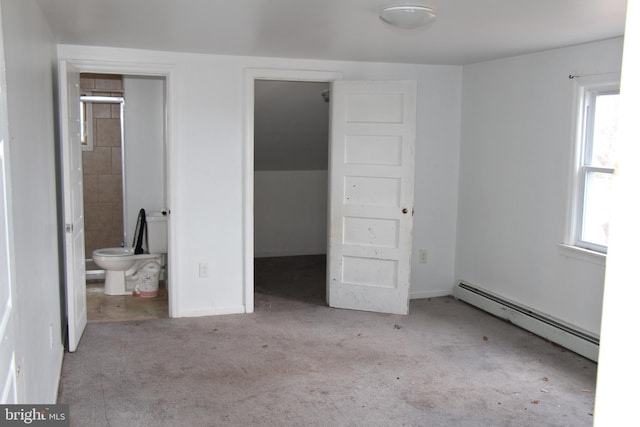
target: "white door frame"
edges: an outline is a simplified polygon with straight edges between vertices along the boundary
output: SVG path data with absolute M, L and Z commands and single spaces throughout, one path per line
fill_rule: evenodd
M 244 305 L 246 313 L 252 313 L 254 309 L 254 100 L 255 80 L 305 81 L 310 82 L 322 82 L 331 83 L 342 78 L 342 74 L 338 72 L 324 71 L 275 69 L 246 69 L 245 73 L 244 108 L 244 118 L 243 177 L 242 189 L 243 195 L 243 253 Z
M 165 107 L 166 111 L 165 128 L 165 140 L 167 157 L 166 162 L 166 185 L 167 209 L 171 210 L 176 192 L 176 184 L 171 173 L 175 168 L 176 160 L 175 149 L 175 113 L 172 107 L 175 103 L 175 66 L 160 64 L 148 64 L 132 62 L 118 62 L 103 60 L 68 58 L 60 57 L 59 62 L 64 61 L 74 66 L 82 73 L 112 74 L 141 76 L 164 77 L 165 81 Z M 179 255 L 176 239 L 175 222 L 175 213 L 172 213 L 168 225 L 168 258 L 172 259 L 172 267 L 168 269 L 168 287 L 169 317 L 180 317 L 179 309 L 180 305 L 178 299 L 179 293 L 176 289 L 178 272 L 176 267 L 180 264 L 175 260 Z M 61 141 L 63 145 L 69 141 Z
M 0 404 L 16 404 L 23 398 L 24 380 L 19 385 L 18 370 L 16 363 L 18 322 L 16 310 L 17 287 L 15 277 L 14 238 L 13 229 L 11 172 L 9 138 L 9 128 L 3 33 L 0 22 L 0 237 L 0 296 L 0 303 L 2 307 L 0 311 L 0 339 L 2 343 L 0 347 Z

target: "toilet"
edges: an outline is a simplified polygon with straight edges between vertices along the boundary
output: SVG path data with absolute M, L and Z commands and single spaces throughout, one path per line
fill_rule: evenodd
M 167 251 L 167 217 L 165 212 L 159 211 L 146 216 L 147 228 L 148 253 L 135 255 L 134 248 L 104 248 L 94 250 L 92 256 L 95 263 L 106 272 L 104 294 L 109 295 L 130 295 L 133 291 L 126 288 L 127 277 L 131 276 L 150 262 L 154 262 L 163 267 L 163 259 Z

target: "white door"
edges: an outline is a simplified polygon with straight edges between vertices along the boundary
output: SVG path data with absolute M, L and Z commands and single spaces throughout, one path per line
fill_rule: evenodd
M 64 195 L 65 239 L 65 260 L 66 298 L 68 326 L 69 351 L 74 352 L 77 347 L 87 322 L 86 293 L 86 276 L 84 256 L 83 186 L 80 126 L 80 96 L 79 73 L 77 69 L 65 61 L 61 61 L 59 73 L 60 77 L 60 106 L 61 116 L 63 179 Z
M 332 307 L 401 314 L 408 314 L 412 232 L 414 160 L 416 109 L 416 81 L 339 81 L 332 84 L 331 117 L 329 226 L 327 303 Z
M 15 352 L 16 345 L 15 338 L 15 326 L 14 301 L 15 289 L 13 285 L 11 256 L 12 250 L 12 231 L 9 208 L 10 202 L 8 181 L 6 140 L 8 142 L 7 104 L 5 86 L 4 59 L 2 35 L 0 30 L 0 340 L 0 404 L 11 404 L 17 403 Z

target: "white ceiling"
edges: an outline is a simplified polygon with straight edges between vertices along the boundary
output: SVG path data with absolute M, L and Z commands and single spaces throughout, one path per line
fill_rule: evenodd
M 48 20 L 58 42 L 63 43 L 188 52 L 259 56 L 453 65 L 460 65 L 621 36 L 624 32 L 626 0 L 415 0 L 228 0 L 37 0 Z M 427 29 L 404 31 L 392 28 L 379 19 L 378 12 L 384 5 L 408 3 L 433 6 L 439 12 L 436 22 Z

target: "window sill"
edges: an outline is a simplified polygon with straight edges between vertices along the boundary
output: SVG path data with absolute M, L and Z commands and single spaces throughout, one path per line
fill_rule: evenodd
M 606 262 L 606 254 L 586 249 L 571 245 L 565 244 L 558 244 L 559 251 L 562 255 L 583 261 L 605 266 Z

